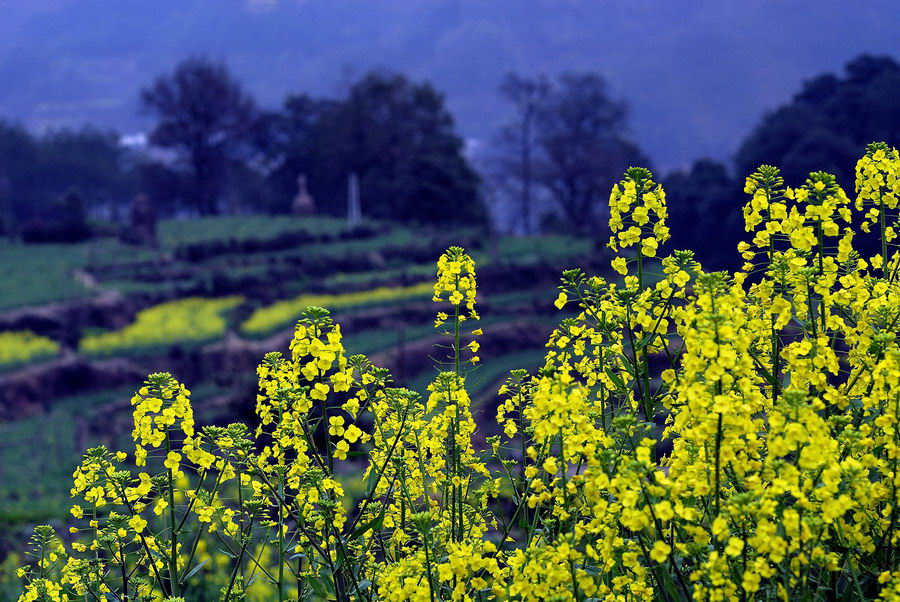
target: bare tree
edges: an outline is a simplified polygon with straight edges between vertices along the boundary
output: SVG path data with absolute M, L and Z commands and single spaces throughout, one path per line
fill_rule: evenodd
M 628 167 L 637 164 L 645 165 L 647 161 L 636 145 L 625 138 L 628 108 L 624 101 L 615 101 L 608 96 L 605 82 L 599 75 L 591 73 L 566 73 L 560 77 L 538 118 L 538 139 L 541 151 L 540 160 L 536 168 L 537 179 L 549 190 L 561 208 L 566 219 L 575 230 L 584 234 L 596 236 L 600 229 L 600 218 L 611 187 Z
M 159 77 L 149 88 L 142 90 L 141 97 L 144 106 L 157 115 L 159 120 L 150 137 L 152 143 L 175 151 L 190 173 L 194 199 L 201 214 L 214 214 L 218 212 L 229 163 L 238 159 L 252 133 L 257 112 L 253 100 L 230 74 L 225 66 L 203 58 L 194 57 L 181 62 L 172 73 Z
M 515 120 L 501 130 L 501 145 L 512 150 L 512 157 L 501 158 L 501 168 L 517 185 L 519 196 L 519 212 L 523 234 L 530 235 L 533 230 L 534 180 L 533 173 L 536 138 L 536 124 L 550 91 L 550 83 L 544 74 L 533 77 L 522 76 L 516 73 L 507 73 L 500 87 L 500 93 L 513 105 L 516 114 Z

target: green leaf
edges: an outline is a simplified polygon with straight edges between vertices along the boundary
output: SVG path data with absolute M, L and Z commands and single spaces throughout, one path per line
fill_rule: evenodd
M 319 578 L 313 577 L 309 577 L 307 580 L 314 591 L 320 598 L 327 599 L 328 597 L 328 589 L 325 585 Z
M 183 577 L 181 581 L 185 582 L 189 579 L 195 574 L 206 564 L 207 564 L 208 560 L 205 560 L 197 565 Z
M 620 376 L 607 368 L 606 373 L 610 378 L 616 386 L 617 388 L 621 389 L 625 389 L 625 384 L 622 380 Z
M 378 515 L 367 522 L 357 526 L 351 534 L 349 539 L 356 539 L 371 530 L 377 530 L 381 528 L 385 515 L 386 507 L 382 506 L 381 510 Z

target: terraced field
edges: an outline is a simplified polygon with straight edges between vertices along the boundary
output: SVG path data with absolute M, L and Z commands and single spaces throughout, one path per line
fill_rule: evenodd
M 351 230 L 339 220 L 257 216 L 209 218 L 161 223 L 159 249 L 135 248 L 107 238 L 67 247 L 0 244 L 3 279 L 25 284 L 0 290 L 0 458 L 5 486 L 0 492 L 0 541 L 16 540 L 32 522 L 64 517 L 68 481 L 81 449 L 99 442 L 111 444 L 130 435 L 129 395 L 148 372 L 170 370 L 193 387 L 195 406 L 209 420 L 223 423 L 252 414 L 255 382 L 243 381 L 265 352 L 286 348 L 295 319 L 308 304 L 328 307 L 342 325 L 348 352 L 369 354 L 374 361 L 391 368 L 399 382 L 422 391 L 435 371 L 427 357 L 443 343 L 434 333 L 431 288 L 436 257 L 451 243 L 466 246 L 479 266 L 479 304 L 484 332 L 481 353 L 493 371 L 474 374 L 473 397 L 485 412 L 491 410 L 496 390 L 507 369 L 538 364 L 547 333 L 561 316 L 552 304 L 561 270 L 600 262 L 589 241 L 562 236 L 522 239 L 469 231 L 425 232 L 373 222 Z M 43 454 L 30 453 L 36 446 L 49 451 Z

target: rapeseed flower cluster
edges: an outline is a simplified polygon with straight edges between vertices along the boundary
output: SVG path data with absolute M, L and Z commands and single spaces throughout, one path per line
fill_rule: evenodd
M 856 199 L 852 201 L 830 174 L 815 172 L 791 189 L 773 166 L 762 166 L 747 179 L 745 266 L 736 272 L 706 272 L 690 251 L 674 251 L 660 258 L 661 273 L 648 277 L 643 258 L 657 255 L 666 238 L 664 193 L 647 170 L 630 169 L 611 195 L 613 266 L 625 276 L 619 283 L 571 269 L 563 274 L 556 306 L 575 309 L 553 332 L 538 370 L 513 370 L 504 382 L 496 418 L 501 434 L 480 440 L 467 387 L 474 365 L 478 293 L 473 260 L 460 248 L 450 248 L 438 261 L 435 327 L 450 339 L 425 396 L 394 386 L 390 373 L 361 356 L 346 357 L 340 328 L 325 309 L 309 307 L 298 322 L 289 355 L 269 353 L 258 368 L 257 426 L 195 427 L 187 390 L 169 375 L 152 375 L 135 397 L 135 475 L 124 453 L 91 448 L 74 474 L 73 541 L 64 545 L 48 526 L 36 530 L 21 600 L 192 600 L 192 582 L 207 583 L 217 600 L 597 600 L 900 599 L 900 291 L 896 250 L 898 153 L 875 143 L 857 165 Z
M 639 270 L 642 275 L 642 258 L 647 257 L 656 257 L 659 246 L 667 241 L 670 236 L 669 230 L 665 223 L 667 212 L 665 193 L 661 185 L 655 183 L 652 179 L 652 172 L 643 168 L 633 167 L 628 169 L 623 180 L 619 183 L 613 186 L 609 201 L 610 212 L 609 225 L 612 235 L 607 246 L 616 251 L 636 246 Z M 620 254 L 613 263 L 613 268 L 624 276 L 627 272 L 626 264 L 628 259 Z
M 900 197 L 900 163 L 897 149 L 891 148 L 884 142 L 870 144 L 867 148 L 865 156 L 856 164 L 856 185 L 858 192 L 855 209 L 865 212 L 861 228 L 863 232 L 869 232 L 876 223 L 881 246 L 880 253 L 872 258 L 873 267 L 882 269 L 882 276 L 896 278 L 900 258 L 896 256 L 897 242 L 897 210 Z M 892 255 L 888 249 L 895 250 Z

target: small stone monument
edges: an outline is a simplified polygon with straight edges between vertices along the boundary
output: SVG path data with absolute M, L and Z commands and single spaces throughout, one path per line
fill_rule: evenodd
M 307 190 L 307 179 L 305 174 L 299 174 L 297 178 L 298 191 L 291 204 L 291 211 L 294 216 L 308 216 L 315 214 L 315 203 L 313 198 Z
M 347 224 L 349 228 L 353 228 L 359 225 L 362 218 L 359 179 L 357 174 L 353 171 L 348 178 L 348 195 L 347 218 Z
M 158 245 L 157 232 L 157 214 L 153 203 L 148 195 L 144 193 L 140 193 L 134 197 L 130 207 L 129 224 L 129 239 L 136 244 L 149 246 L 154 248 Z

